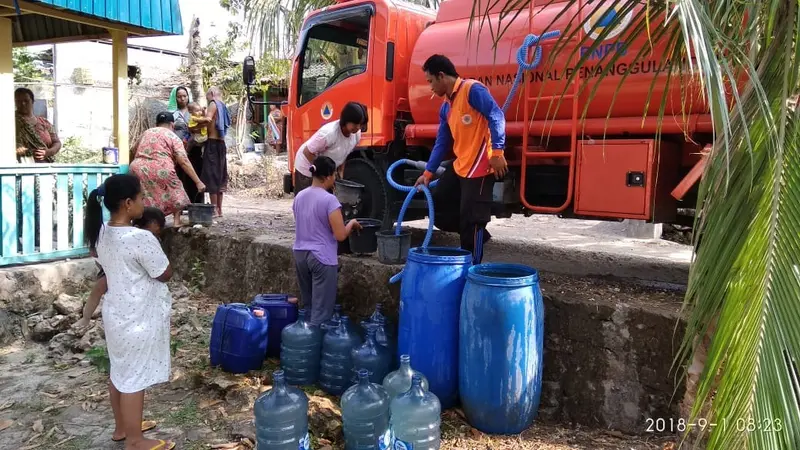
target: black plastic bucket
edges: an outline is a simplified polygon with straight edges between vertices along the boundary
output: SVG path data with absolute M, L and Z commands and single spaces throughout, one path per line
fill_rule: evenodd
M 376 234 L 380 230 L 382 223 L 379 219 L 357 218 L 357 220 L 362 227 L 362 230 L 352 232 L 349 237 L 349 245 L 351 253 L 360 254 L 369 254 L 377 251 L 377 238 Z
M 337 198 L 342 205 L 356 205 L 360 200 L 365 187 L 364 185 L 349 180 L 337 179 L 335 182 L 335 194 Z
M 378 260 L 384 264 L 401 264 L 405 263 L 410 248 L 411 240 L 411 231 L 406 229 L 402 229 L 399 235 L 395 234 L 395 229 L 379 231 L 376 235 Z
M 195 203 L 188 205 L 188 213 L 190 225 L 194 226 L 195 225 L 211 226 L 213 222 L 213 215 L 215 206 L 210 204 Z

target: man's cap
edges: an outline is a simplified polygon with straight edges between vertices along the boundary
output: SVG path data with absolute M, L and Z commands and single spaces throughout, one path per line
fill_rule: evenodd
M 157 114 L 156 118 L 156 122 L 157 124 L 168 123 L 174 122 L 174 117 L 172 113 L 166 112 L 161 112 Z

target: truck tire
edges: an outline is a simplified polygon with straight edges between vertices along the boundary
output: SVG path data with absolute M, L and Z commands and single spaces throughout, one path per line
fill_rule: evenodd
M 388 209 L 387 184 L 380 172 L 372 161 L 362 158 L 355 158 L 346 161 L 345 168 L 344 178 L 361 184 L 365 186 L 364 192 L 359 209 L 358 217 L 377 219 L 385 222 Z

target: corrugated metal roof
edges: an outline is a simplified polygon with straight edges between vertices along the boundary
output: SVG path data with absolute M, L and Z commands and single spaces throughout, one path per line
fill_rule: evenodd
M 183 34 L 182 20 L 178 0 L 18 0 L 23 15 L 9 17 L 15 22 L 14 42 L 18 44 L 31 43 L 42 43 L 49 40 L 58 41 L 83 39 L 94 39 L 109 36 L 108 30 L 104 27 L 82 24 L 75 20 L 50 17 L 44 11 L 26 11 L 25 4 L 38 4 L 45 8 L 59 10 L 93 19 L 95 21 L 108 22 L 110 27 L 114 23 L 122 25 L 134 34 L 151 36 L 156 35 Z

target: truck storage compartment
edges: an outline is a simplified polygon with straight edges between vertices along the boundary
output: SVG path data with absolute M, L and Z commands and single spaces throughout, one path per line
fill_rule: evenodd
M 677 181 L 680 162 L 680 150 L 668 142 L 662 142 L 659 146 L 653 139 L 630 139 L 628 140 L 613 140 L 579 141 L 577 154 L 574 207 L 575 214 L 588 216 L 668 222 L 674 218 L 676 205 L 669 193 Z

